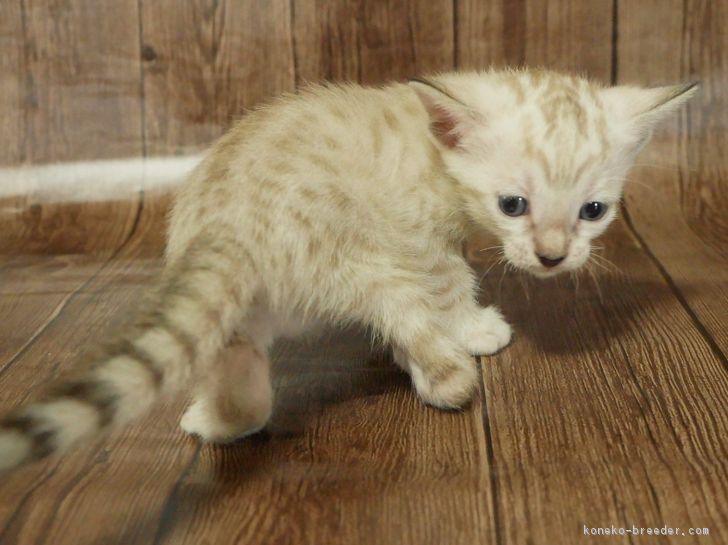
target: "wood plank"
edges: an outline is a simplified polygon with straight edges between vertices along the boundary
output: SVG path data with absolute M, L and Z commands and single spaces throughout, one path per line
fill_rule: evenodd
M 0 4 L 0 91 L 0 112 L 2 112 L 2 121 L 0 125 L 0 165 L 16 164 L 22 162 L 25 148 L 24 141 L 24 104 L 25 81 L 22 70 L 24 53 L 26 49 L 23 20 L 22 5 L 21 0 L 10 0 Z
M 81 0 L 59 1 L 24 0 L 19 2 L 23 43 L 18 49 L 17 28 L 1 44 L 0 56 L 8 55 L 8 81 L 12 100 L 19 101 L 11 110 L 20 112 L 14 123 L 16 134 L 8 137 L 10 150 L 18 143 L 23 147 L 8 160 L 35 163 L 141 155 L 142 148 L 138 21 L 136 0 L 102 3 Z M 0 205 L 0 251 L 70 253 L 109 253 L 126 238 L 136 220 L 139 203 L 133 199 L 119 203 L 73 203 L 66 206 L 45 200 L 42 192 L 33 192 L 13 178 L 3 178 Z M 95 224 L 96 232 L 79 234 L 85 224 Z M 13 98 L 13 81 L 20 81 L 22 85 Z M 37 245 L 24 246 L 28 239 L 36 239 Z M 106 222 L 95 222 L 102 217 Z M 68 236 L 75 231 L 78 236 Z
M 68 457 L 30 466 L 4 478 L 0 490 L 0 542 L 12 544 L 65 543 L 148 543 L 154 535 L 167 495 L 197 450 L 196 444 L 175 431 L 180 408 L 179 404 L 161 409 L 132 428 L 105 441 L 80 449 Z M 0 272 L 0 282 L 7 291 L 0 295 L 0 308 L 10 331 L 34 322 L 40 304 L 34 300 L 45 296 L 50 308 L 58 306 L 55 299 L 62 297 L 62 303 L 34 340 L 12 364 L 0 366 L 0 412 L 4 412 L 25 400 L 40 386 L 72 367 L 77 356 L 126 317 L 130 302 L 137 300 L 158 274 L 162 247 L 158 233 L 163 230 L 163 213 L 151 205 L 144 214 L 134 235 L 116 258 L 106 262 L 96 258 L 85 259 L 57 257 L 36 258 L 31 268 L 23 258 L 10 263 Z M 18 335 L 7 339 L 13 346 L 8 352 L 17 352 L 23 341 Z M 32 305 L 17 304 L 31 296 Z
M 10 366 L 15 365 L 17 361 L 66 304 L 70 294 L 81 289 L 91 270 L 95 271 L 97 258 L 81 256 L 21 256 L 16 258 L 0 257 L 2 283 L 0 289 L 0 315 L 9 317 L 11 326 L 0 331 L 0 375 Z M 12 316 L 23 316 L 23 319 L 12 320 Z
M 698 320 L 714 340 L 724 359 L 728 351 L 728 217 L 725 212 L 728 202 L 728 193 L 725 189 L 728 172 L 725 151 L 728 141 L 724 130 L 728 119 L 728 34 L 724 31 L 728 23 L 728 6 L 725 2 L 649 0 L 619 4 L 619 82 L 658 84 L 698 79 L 702 82 L 700 94 L 675 120 L 667 123 L 655 133 L 654 141 L 637 162 L 643 165 L 632 177 L 635 183 L 628 185 L 626 199 L 635 230 L 664 269 L 664 275 L 669 278 Z M 710 274 L 710 282 L 704 282 L 706 274 Z
M 728 393 L 728 378 L 724 367 L 653 264 L 620 221 L 605 240 L 605 254 L 625 275 L 600 277 L 600 293 L 586 275 L 577 289 L 569 280 L 521 283 L 518 277 L 493 269 L 484 281 L 484 302 L 497 301 L 517 331 L 510 348 L 483 363 L 488 422 L 492 433 L 494 484 L 500 543 L 568 544 L 584 542 L 583 527 L 664 527 L 709 527 L 711 539 L 683 536 L 660 538 L 660 543 L 722 543 L 728 541 L 728 511 L 725 506 L 725 492 L 728 488 L 728 410 L 724 402 Z M 631 536 L 609 536 L 614 543 L 632 543 Z
M 27 148 L 25 152 L 28 161 L 39 163 L 56 161 L 134 156 L 139 154 L 141 146 L 139 80 L 139 46 L 136 2 L 129 0 L 104 4 L 79 0 L 23 0 L 28 54 L 21 69 L 26 82 Z
M 392 0 L 369 2 L 362 0 L 344 0 L 333 2 L 322 0 L 294 0 L 293 27 L 298 82 L 316 82 L 322 80 L 341 80 L 365 83 L 380 83 L 392 80 L 403 80 L 419 74 L 452 69 L 454 61 L 453 4 L 450 0 L 436 0 L 425 2 L 413 0 L 400 1 Z
M 136 228 L 125 245 L 119 248 L 118 255 L 104 261 L 97 256 L 81 254 L 44 256 L 38 255 L 0 256 L 0 315 L 7 317 L 8 326 L 0 332 L 0 376 L 11 366 L 15 365 L 21 357 L 44 332 L 47 327 L 59 319 L 63 319 L 68 305 L 74 297 L 81 295 L 93 297 L 115 287 L 114 281 L 125 284 L 125 280 L 116 278 L 109 279 L 107 269 L 117 259 L 129 259 L 129 253 L 139 259 L 151 260 L 159 259 L 165 245 L 166 215 L 170 205 L 170 195 L 166 193 L 147 192 L 144 211 Z M 91 279 L 108 282 L 111 286 L 91 284 Z M 23 316 L 15 321 L 13 316 Z M 140 237 L 144 243 L 139 242 Z
M 484 2 L 477 0 L 458 0 L 457 5 L 457 68 L 462 69 L 485 69 L 491 66 L 539 66 L 585 74 L 605 82 L 610 80 L 611 64 L 612 2 L 601 0 L 503 0 Z
M 172 501 L 174 518 L 158 535 L 160 543 L 232 542 L 281 545 L 330 543 L 465 544 L 490 542 L 495 538 L 489 490 L 488 470 L 479 401 L 464 413 L 442 412 L 424 407 L 411 392 L 408 379 L 380 358 L 369 356 L 369 341 L 350 332 L 340 332 L 310 345 L 284 344 L 277 352 L 275 369 L 277 404 L 266 434 L 230 447 L 206 448 L 181 483 Z
M 294 89 L 294 67 L 290 25 L 289 1 L 225 0 L 221 1 L 197 0 L 180 3 L 175 0 L 142 0 L 141 7 L 142 46 L 146 129 L 149 154 L 179 153 L 205 147 L 223 132 L 241 114 L 261 101 Z

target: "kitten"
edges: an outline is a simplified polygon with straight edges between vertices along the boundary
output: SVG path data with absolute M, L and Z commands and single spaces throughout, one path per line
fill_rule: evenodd
M 496 308 L 477 305 L 475 277 L 461 255 L 462 241 L 476 228 L 487 228 L 499 238 L 509 264 L 542 277 L 577 269 L 589 259 L 591 240 L 602 233 L 617 213 L 624 178 L 655 124 L 693 95 L 695 84 L 645 89 L 634 87 L 606 88 L 587 80 L 546 71 L 493 71 L 482 73 L 452 73 L 376 89 L 347 84 L 314 87 L 248 114 L 213 146 L 179 193 L 171 215 L 166 267 L 159 284 L 130 328 L 88 360 L 86 366 L 35 403 L 19 409 L 0 422 L 0 467 L 7 468 L 68 448 L 71 444 L 119 427 L 149 409 L 160 394 L 194 384 L 193 401 L 180 422 L 183 429 L 208 441 L 229 441 L 262 428 L 271 414 L 272 399 L 267 352 L 276 337 L 297 335 L 318 324 L 361 323 L 394 348 L 395 362 L 410 374 L 417 394 L 426 403 L 443 409 L 460 407 L 472 397 L 477 381 L 473 355 L 491 355 L 509 343 L 512 331 Z

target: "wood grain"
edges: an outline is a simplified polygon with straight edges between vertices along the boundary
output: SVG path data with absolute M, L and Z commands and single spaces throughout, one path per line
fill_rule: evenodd
M 458 0 L 457 5 L 457 69 L 484 69 L 490 66 L 539 66 L 585 74 L 605 82 L 610 80 L 611 66 L 612 2 L 601 0 L 497 0 L 489 3 L 477 0 Z
M 145 132 L 148 154 L 167 154 L 195 150 L 206 146 L 223 132 L 240 115 L 263 100 L 294 89 L 294 66 L 289 1 L 231 0 L 216 1 L 200 0 L 181 2 L 174 0 L 141 0 L 141 29 L 145 108 Z
M 21 4 L 25 45 L 23 65 L 20 69 L 24 83 L 25 145 L 24 155 L 27 161 L 38 163 L 76 159 L 96 159 L 139 155 L 141 130 L 138 59 L 138 30 L 136 2 L 129 0 L 99 3 L 80 0 L 22 0 Z
M 417 0 L 396 1 L 392 0 L 369 2 L 362 0 L 345 0 L 334 2 L 323 0 L 294 0 L 294 31 L 297 74 L 298 82 L 316 82 L 324 79 L 377 83 L 410 78 L 418 74 L 452 69 L 454 61 L 453 12 L 452 2 L 448 0 L 436 0 L 425 2 Z
M 583 526 L 596 527 L 706 527 L 711 529 L 710 543 L 728 541 L 728 513 L 723 502 L 728 485 L 728 412 L 723 401 L 728 393 L 728 380 L 722 364 L 651 261 L 623 223 L 618 222 L 606 240 L 605 257 L 626 274 L 598 276 L 599 290 L 586 274 L 577 286 L 567 278 L 551 282 L 528 282 L 493 268 L 484 282 L 484 301 L 497 301 L 517 331 L 511 347 L 483 363 L 488 419 L 493 445 L 494 489 L 501 543 L 581 543 Z M 660 543 L 704 543 L 706 538 L 682 536 L 660 538 Z M 616 543 L 632 543 L 631 536 L 609 537 Z
M 138 64 L 139 46 L 136 0 L 113 2 L 12 0 L 3 4 L 15 4 L 15 9 L 3 7 L 16 21 L 2 44 L 9 46 L 8 74 L 1 77 L 7 82 L 13 104 L 7 104 L 14 127 L 13 134 L 3 133 L 10 148 L 18 150 L 6 159 L 14 163 L 47 163 L 65 160 L 139 156 L 142 152 L 140 77 Z M 133 198 L 117 203 L 59 203 L 46 201 L 42 194 L 30 192 L 27 187 L 8 187 L 8 179 L 0 179 L 3 195 L 0 201 L 1 252 L 110 253 L 127 238 L 137 217 L 139 202 Z M 95 225 L 95 232 L 82 232 L 85 225 Z M 22 86 L 22 95 L 17 97 L 17 83 Z M 22 37 L 22 47 L 18 47 L 19 33 Z
M 197 452 L 194 444 L 173 433 L 180 408 L 178 404 L 170 410 L 161 410 L 130 430 L 110 440 L 81 449 L 71 457 L 24 469 L 4 479 L 0 493 L 0 543 L 107 543 L 106 537 L 111 530 L 120 543 L 136 543 L 153 536 L 160 517 L 147 521 L 148 513 L 160 511 L 178 476 Z M 4 264 L 0 283 L 6 290 L 0 296 L 0 309 L 7 325 L 2 331 L 2 345 L 10 356 L 0 365 L 0 405 L 4 412 L 26 399 L 41 386 L 68 370 L 81 353 L 93 346 L 99 337 L 123 321 L 132 303 L 153 282 L 159 270 L 161 247 L 158 237 L 160 214 L 156 207 L 149 207 L 129 241 L 112 260 L 58 256 L 15 259 Z M 31 329 L 34 333 L 26 338 L 6 333 Z M 80 520 L 95 521 L 89 525 L 77 525 Z M 42 298 L 46 301 L 45 309 L 36 303 Z
M 728 173 L 725 152 L 728 141 L 725 129 L 728 122 L 728 36 L 724 30 L 728 22 L 728 5 L 724 2 L 694 1 L 653 1 L 620 3 L 619 78 L 621 82 L 656 84 L 694 80 L 701 80 L 701 92 L 674 121 L 667 122 L 655 135 L 654 141 L 638 161 L 642 166 L 632 176 L 635 182 L 627 187 L 626 201 L 634 227 L 648 249 L 660 263 L 665 277 L 674 284 L 699 322 L 714 340 L 724 362 L 728 349 L 728 194 L 726 184 Z M 710 282 L 704 282 L 706 274 L 710 274 Z
M 17 164 L 23 161 L 24 145 L 22 136 L 24 125 L 23 107 L 25 92 L 23 68 L 23 54 L 26 47 L 26 43 L 23 28 L 23 15 L 21 2 L 10 2 L 0 3 L 0 72 L 0 112 L 2 112 L 2 122 L 0 122 L 0 155 L 0 166 Z

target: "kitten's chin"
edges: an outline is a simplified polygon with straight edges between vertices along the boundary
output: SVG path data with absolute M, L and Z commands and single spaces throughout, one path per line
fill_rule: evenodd
M 525 272 L 540 279 L 545 279 L 554 277 L 569 270 L 563 267 L 548 268 L 544 267 L 531 265 L 523 266 L 519 266 L 513 263 L 509 263 L 518 270 Z
M 560 269 L 556 270 L 550 269 L 541 269 L 533 268 L 528 271 L 534 276 L 542 279 L 551 278 L 557 275 L 566 271 L 565 269 Z

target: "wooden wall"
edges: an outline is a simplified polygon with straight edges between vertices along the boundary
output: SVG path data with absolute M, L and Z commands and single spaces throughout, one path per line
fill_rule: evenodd
M 694 105 L 690 133 L 694 140 L 725 125 L 725 98 L 720 94 L 725 81 L 726 3 L 701 0 L 380 0 L 4 0 L 0 5 L 0 143 L 0 164 L 174 153 L 207 144 L 249 106 L 308 81 L 347 80 L 375 83 L 431 71 L 509 65 L 540 65 L 584 73 L 604 81 L 659 82 L 699 78 L 706 83 L 702 105 Z M 698 162 L 694 148 L 689 157 Z
M 724 252 L 728 240 L 723 183 L 726 167 L 722 151 L 726 143 L 728 71 L 728 2 L 704 0 L 3 0 L 0 4 L 0 166 L 84 159 L 173 154 L 199 149 L 221 134 L 247 107 L 309 81 L 348 80 L 375 83 L 430 71 L 510 65 L 539 65 L 584 73 L 606 82 L 654 83 L 698 79 L 704 83 L 701 97 L 659 133 L 636 177 L 659 190 L 653 192 L 635 183 L 627 195 L 633 222 L 683 222 L 686 243 L 707 252 Z M 24 212 L 22 237 L 35 236 L 34 251 L 76 252 L 93 250 L 80 233 L 69 242 L 51 241 L 56 230 L 71 225 L 54 205 L 29 213 L 35 199 L 18 187 L 11 207 L 4 195 L 0 224 L 10 231 L 10 210 Z M 140 210 L 139 198 L 124 203 L 73 205 L 75 226 L 104 217 L 126 225 L 114 238 L 123 240 Z

